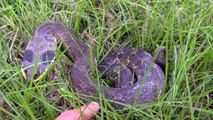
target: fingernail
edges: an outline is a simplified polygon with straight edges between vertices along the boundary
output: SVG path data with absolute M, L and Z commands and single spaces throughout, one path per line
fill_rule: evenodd
M 93 102 L 89 103 L 94 105 L 98 106 L 100 105 L 96 102 Z

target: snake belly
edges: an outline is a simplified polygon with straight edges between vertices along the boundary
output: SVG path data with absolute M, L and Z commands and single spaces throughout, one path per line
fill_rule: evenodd
M 34 34 L 33 38 L 27 45 L 26 49 L 24 53 L 24 57 L 22 67 L 26 68 L 27 77 L 28 81 L 30 80 L 36 59 L 38 62 L 36 69 L 36 73 L 41 73 L 46 71 L 54 59 L 56 53 L 57 47 L 57 43 L 61 42 L 68 47 L 68 52 L 73 59 L 74 63 L 71 69 L 71 75 L 73 90 L 78 93 L 88 95 L 97 96 L 101 93 L 108 99 L 113 103 L 112 101 L 119 102 L 125 104 L 133 104 L 134 102 L 138 105 L 155 101 L 157 97 L 163 89 L 164 83 L 164 74 L 161 68 L 157 64 L 153 63 L 153 57 L 149 53 L 142 49 L 125 48 L 118 52 L 113 53 L 109 55 L 98 65 L 96 65 L 95 55 L 91 54 L 89 47 L 75 36 L 73 31 L 60 23 L 52 22 L 41 25 L 37 28 Z M 105 70 L 105 76 L 108 78 L 112 77 L 117 78 L 115 87 L 108 87 L 101 85 L 94 79 L 91 66 L 91 62 L 95 65 L 94 67 L 98 66 L 102 74 Z M 111 104 L 116 107 L 116 104 Z

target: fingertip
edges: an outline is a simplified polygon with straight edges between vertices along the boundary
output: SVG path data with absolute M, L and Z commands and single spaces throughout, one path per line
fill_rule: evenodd
M 81 111 L 83 112 L 85 117 L 88 119 L 89 119 L 95 115 L 99 110 L 100 108 L 98 103 L 96 102 L 91 102 L 89 105 L 81 107 Z
M 100 107 L 98 103 L 96 102 L 92 102 L 87 106 L 91 107 L 91 109 L 97 112 L 99 111 Z

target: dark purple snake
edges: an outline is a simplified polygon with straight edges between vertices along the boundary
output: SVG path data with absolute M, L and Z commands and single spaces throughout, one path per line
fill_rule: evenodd
M 58 41 L 68 48 L 68 52 L 73 60 L 74 63 L 71 69 L 71 75 L 72 85 L 75 92 L 86 95 L 97 96 L 101 93 L 106 98 L 111 101 L 113 106 L 117 106 L 116 103 L 131 104 L 136 103 L 134 104 L 138 105 L 155 101 L 158 95 L 160 95 L 164 85 L 164 73 L 159 65 L 164 65 L 164 57 L 162 58 L 163 62 L 157 59 L 156 63 L 153 62 L 153 57 L 149 53 L 142 49 L 126 48 L 118 52 L 113 53 L 109 55 L 98 65 L 97 65 L 95 57 L 90 50 L 88 46 L 77 38 L 72 30 L 59 23 L 49 23 L 41 25 L 37 28 L 34 34 L 33 38 L 28 44 L 24 53 L 24 57 L 22 67 L 24 67 L 28 81 L 31 79 L 32 73 L 36 62 L 35 76 L 39 73 L 44 73 L 54 60 L 56 54 L 57 46 Z M 109 87 L 98 84 L 98 83 L 94 76 L 92 71 L 94 66 L 94 68 L 98 67 L 100 71 L 103 75 L 105 79 L 112 79 L 113 87 Z M 117 103 L 112 102 L 113 101 Z

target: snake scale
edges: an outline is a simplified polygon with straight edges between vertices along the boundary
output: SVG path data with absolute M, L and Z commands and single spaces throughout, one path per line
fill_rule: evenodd
M 57 43 L 60 42 L 68 47 L 68 53 L 70 53 L 74 62 L 72 67 L 70 71 L 73 89 L 77 93 L 89 95 L 96 96 L 101 93 L 108 99 L 117 103 L 129 104 L 133 104 L 134 102 L 138 105 L 155 101 L 157 97 L 163 89 L 165 76 L 162 69 L 159 64 L 153 63 L 153 58 L 151 54 L 142 49 L 125 48 L 120 51 L 113 53 L 109 55 L 98 65 L 97 65 L 95 57 L 88 46 L 77 38 L 74 34 L 73 30 L 64 26 L 60 23 L 55 22 L 51 22 L 42 25 L 37 28 L 32 39 L 28 43 L 25 51 L 22 66 L 27 70 L 25 70 L 28 81 L 30 80 L 36 62 L 36 60 L 38 64 L 36 66 L 35 74 L 42 73 L 46 72 L 46 71 L 53 61 L 55 57 L 57 49 Z M 98 67 L 100 71 L 103 75 L 105 79 L 112 79 L 115 87 L 109 87 L 102 85 L 98 84 L 97 80 L 93 76 L 92 70 L 91 63 L 93 63 L 94 67 Z M 112 103 L 113 107 L 117 104 Z

